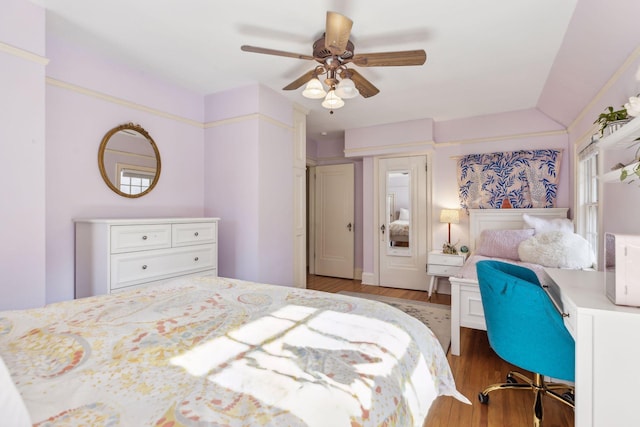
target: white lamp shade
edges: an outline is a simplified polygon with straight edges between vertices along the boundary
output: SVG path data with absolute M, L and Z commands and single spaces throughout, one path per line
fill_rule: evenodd
M 354 83 L 351 79 L 345 78 L 340 81 L 337 86 L 335 90 L 336 95 L 344 99 L 350 99 L 358 96 L 359 92 Z
M 340 108 L 344 106 L 344 102 L 341 98 L 336 95 L 334 90 L 330 90 L 325 99 L 322 103 L 322 106 L 327 109 L 331 109 L 331 110 Z
M 459 214 L 459 210 L 455 209 L 442 209 L 441 213 L 440 214 L 440 222 L 443 223 L 452 223 L 456 224 L 459 223 L 460 218 Z
M 325 97 L 327 94 L 318 78 L 314 77 L 308 82 L 302 94 L 304 97 L 312 99 L 319 99 Z

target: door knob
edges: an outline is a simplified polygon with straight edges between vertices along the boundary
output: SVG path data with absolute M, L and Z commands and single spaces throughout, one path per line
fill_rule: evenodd
M 352 226 L 351 222 L 347 225 L 347 229 L 350 231 L 352 230 Z

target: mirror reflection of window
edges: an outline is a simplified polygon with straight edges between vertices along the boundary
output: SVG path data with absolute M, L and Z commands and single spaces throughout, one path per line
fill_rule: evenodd
M 394 196 L 392 197 L 387 197 L 387 209 L 389 221 L 388 225 L 389 235 L 388 247 L 391 251 L 389 254 L 400 255 L 403 250 L 408 251 L 410 244 L 410 232 L 411 222 L 410 213 L 411 209 L 410 202 L 410 172 L 406 170 L 401 171 L 392 171 L 387 173 L 387 194 Z
M 155 171 L 151 170 L 149 171 L 137 170 L 121 169 L 119 177 L 119 190 L 126 194 L 139 194 L 147 190 L 150 186 L 155 176 Z

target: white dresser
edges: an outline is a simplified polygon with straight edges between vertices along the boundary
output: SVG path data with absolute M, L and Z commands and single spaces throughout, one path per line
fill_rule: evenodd
M 217 228 L 218 218 L 171 218 L 167 219 L 75 219 L 75 298 L 103 294 L 107 294 L 172 278 L 199 273 L 217 275 Z

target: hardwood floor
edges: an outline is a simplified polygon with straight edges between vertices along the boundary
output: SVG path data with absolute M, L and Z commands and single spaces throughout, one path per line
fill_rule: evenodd
M 458 390 L 471 401 L 472 405 L 464 404 L 449 396 L 441 396 L 434 401 L 423 427 L 506 427 L 533 426 L 533 392 L 513 390 L 497 391 L 490 394 L 490 401 L 488 405 L 480 404 L 477 397 L 478 393 L 487 386 L 494 383 L 503 382 L 509 370 L 516 368 L 500 359 L 489 346 L 486 332 L 462 328 L 461 335 L 461 356 L 453 356 L 448 352 L 447 357 L 455 379 Z M 336 293 L 342 291 L 362 292 L 400 298 L 428 301 L 427 292 L 363 285 L 361 281 L 309 275 L 307 279 L 307 288 Z M 551 398 L 544 397 L 544 427 L 568 427 L 574 425 L 574 414 L 573 410 Z M 450 305 L 450 295 L 434 294 L 430 302 L 440 304 Z M 518 370 L 529 377 L 529 372 Z

